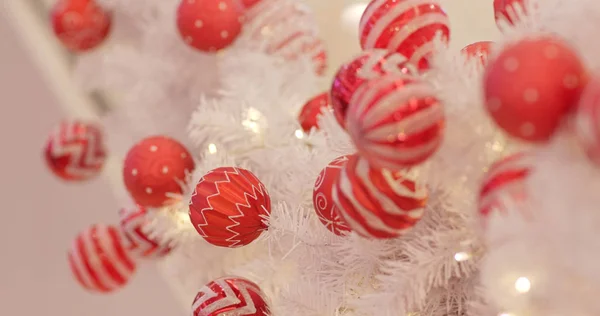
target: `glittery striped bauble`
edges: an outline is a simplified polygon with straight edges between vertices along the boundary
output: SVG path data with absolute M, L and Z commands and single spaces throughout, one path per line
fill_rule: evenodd
M 90 227 L 78 235 L 68 253 L 68 259 L 73 274 L 82 287 L 90 291 L 106 293 L 114 291 L 124 286 L 131 278 L 136 270 L 136 266 L 124 246 L 123 240 L 118 229 L 112 226 L 98 224 Z
M 336 119 L 342 127 L 346 127 L 346 116 L 350 100 L 358 88 L 364 83 L 382 76 L 388 73 L 395 73 L 400 75 L 407 74 L 415 75 L 418 71 L 408 61 L 405 56 L 382 49 L 375 49 L 363 52 L 351 61 L 341 66 L 334 78 L 330 92 L 332 105 Z
M 238 277 L 224 277 L 215 280 L 209 283 L 200 289 L 194 300 L 192 307 L 192 316 L 266 316 L 270 315 L 267 297 L 262 291 L 257 284 L 246 279 Z
M 148 217 L 148 211 L 140 205 L 132 208 L 124 208 L 119 211 L 120 223 L 121 229 L 127 243 L 127 249 L 134 255 L 147 258 L 157 258 L 165 256 L 171 251 L 170 242 L 167 240 L 162 240 L 157 236 L 152 235 L 148 230 L 148 226 L 150 225 L 150 220 Z
M 435 153 L 442 141 L 445 120 L 442 106 L 434 95 L 434 89 L 426 82 L 414 77 L 390 74 L 371 81 L 360 87 L 352 99 L 347 121 L 347 129 L 358 150 L 359 154 L 367 158 L 374 167 L 398 170 L 421 163 Z
M 594 77 L 587 85 L 581 97 L 577 110 L 575 121 L 575 131 L 578 138 L 588 156 L 595 164 L 600 165 L 600 77 Z
M 530 153 L 522 152 L 505 157 L 493 164 L 489 169 L 482 182 L 479 197 L 479 212 L 483 228 L 485 227 L 489 216 L 493 212 L 506 213 L 506 202 L 517 207 L 526 197 L 526 181 L 530 174 L 535 162 L 535 156 Z
M 494 0 L 493 4 L 495 17 L 497 23 L 502 19 L 510 24 L 514 24 L 515 20 L 519 18 L 519 14 L 523 14 L 525 8 L 524 6 L 525 0 Z
M 45 159 L 49 167 L 53 173 L 64 180 L 75 181 L 80 181 L 87 180 L 96 176 L 101 172 L 106 160 L 106 151 L 101 130 L 95 124 L 76 121 L 65 121 L 60 124 L 52 133 L 48 138 L 45 149 Z
M 58 0 L 52 9 L 51 16 L 53 31 L 65 47 L 74 52 L 82 52 L 90 50 L 100 45 L 108 36 L 111 30 L 112 17 L 110 13 L 101 8 L 95 0 Z
M 442 36 L 448 39 L 450 34 L 449 21 L 446 14 L 436 1 L 428 0 L 373 0 L 366 9 L 361 19 L 359 28 L 361 45 L 363 49 L 379 48 L 397 52 L 409 58 L 410 62 L 422 69 L 430 68 L 428 60 L 434 49 L 433 41 L 437 33 L 441 32 Z
M 460 52 L 469 59 L 474 58 L 479 58 L 481 65 L 485 66 L 489 59 L 490 51 L 495 42 L 485 41 L 476 42 L 466 46 Z
M 334 185 L 347 161 L 349 156 L 341 156 L 329 163 L 320 173 L 315 183 L 313 191 L 313 205 L 320 221 L 327 229 L 337 235 L 343 235 L 350 231 L 349 227 L 339 215 L 339 211 L 332 198 L 332 192 Z
M 359 156 L 351 156 L 339 175 L 332 192 L 333 199 L 339 209 L 339 213 L 351 229 L 363 237 L 380 239 L 393 238 L 400 236 L 411 228 L 422 218 L 428 195 L 426 189 L 415 182 L 406 170 L 394 172 L 386 169 L 371 168 L 367 161 Z
M 189 208 L 190 220 L 198 232 L 207 242 L 220 247 L 240 247 L 248 244 L 258 238 L 267 227 L 264 222 L 271 211 L 271 204 L 270 197 L 263 183 L 251 172 L 245 169 L 233 167 L 220 167 L 209 172 L 200 179 L 192 196 Z

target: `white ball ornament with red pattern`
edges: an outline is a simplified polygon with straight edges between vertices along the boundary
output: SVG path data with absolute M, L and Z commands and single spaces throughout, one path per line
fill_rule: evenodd
M 269 316 L 270 314 L 268 299 L 257 284 L 249 280 L 239 277 L 223 277 L 210 282 L 200 289 L 193 302 L 192 307 L 192 316 Z
M 71 270 L 75 278 L 82 287 L 92 292 L 107 293 L 116 291 L 126 285 L 134 274 L 136 267 L 124 245 L 124 241 L 118 229 L 112 226 L 98 224 L 92 226 L 80 233 L 74 241 L 68 253 L 68 259 Z
M 119 211 L 120 223 L 121 230 L 127 242 L 127 249 L 133 254 L 139 257 L 148 258 L 158 258 L 166 256 L 172 250 L 169 240 L 161 240 L 160 236 L 153 236 L 149 230 L 150 220 L 148 217 L 148 211 L 143 207 L 138 206 L 131 208 L 124 208 Z
M 334 202 L 332 196 L 332 192 L 334 184 L 337 180 L 342 169 L 348 161 L 348 156 L 341 156 L 329 163 L 320 173 L 314 185 L 313 194 L 313 205 L 320 221 L 329 231 L 339 236 L 344 235 L 350 231 L 349 227 L 339 215 L 339 211 Z

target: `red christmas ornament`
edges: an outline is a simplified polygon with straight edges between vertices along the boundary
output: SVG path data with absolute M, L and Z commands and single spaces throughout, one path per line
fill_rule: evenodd
M 320 116 L 324 109 L 330 108 L 330 102 L 329 93 L 325 92 L 325 93 L 320 94 L 308 101 L 303 107 L 300 114 L 298 119 L 304 131 L 308 133 L 312 128 L 319 129 L 318 122 Z
M 102 133 L 99 127 L 93 124 L 74 121 L 64 121 L 53 132 L 48 139 L 45 148 L 45 159 L 49 167 L 54 174 L 63 179 L 71 181 L 81 181 L 88 180 L 100 174 L 106 159 L 106 150 L 104 146 Z
M 245 169 L 233 167 L 221 167 L 211 171 L 201 178 L 197 185 L 189 206 L 191 222 L 202 237 L 211 244 L 222 247 L 240 247 L 248 244 L 258 238 L 267 227 L 263 222 L 264 218 L 270 214 L 271 208 L 270 197 L 265 187 L 253 173 Z
M 483 41 L 481 42 L 476 42 L 465 47 L 460 51 L 469 58 L 480 58 L 481 64 L 485 66 L 487 64 L 491 48 L 495 43 L 488 41 Z
M 551 137 L 566 113 L 576 105 L 580 96 L 581 92 L 587 81 L 586 69 L 577 55 L 568 45 L 560 40 L 552 38 L 535 38 L 520 41 L 505 48 L 503 52 L 487 66 L 484 81 L 484 90 L 487 109 L 496 124 L 513 137 L 532 142 L 541 142 L 546 141 Z
M 235 40 L 241 32 L 243 15 L 242 8 L 232 0 L 182 0 L 177 11 L 177 25 L 180 34 L 187 44 L 203 52 L 214 52 L 230 46 Z
M 409 58 L 410 62 L 422 69 L 429 69 L 428 57 L 434 52 L 432 42 L 438 32 L 441 32 L 444 38 L 448 39 L 450 34 L 448 17 L 441 7 L 435 1 L 429 0 L 414 1 L 410 0 L 376 0 L 369 3 L 360 21 L 360 42 L 363 49 L 379 48 L 397 52 Z
M 387 73 L 396 73 L 400 75 L 412 75 L 417 74 L 416 70 L 408 61 L 405 57 L 399 54 L 379 49 L 364 52 L 349 63 L 342 65 L 335 76 L 330 91 L 332 105 L 336 119 L 342 127 L 346 127 L 346 115 L 350 101 L 357 89 L 365 82 L 379 77 Z
M 168 254 L 172 250 L 169 241 L 163 240 L 149 234 L 147 230 L 149 225 L 148 212 L 145 208 L 138 206 L 134 208 L 122 209 L 119 212 L 121 230 L 127 242 L 127 248 L 129 252 L 140 257 L 149 258 L 158 258 L 163 257 Z
M 600 77 L 595 76 L 587 85 L 582 95 L 577 111 L 575 119 L 575 132 L 580 142 L 583 146 L 589 158 L 598 165 L 600 165 Z
M 494 7 L 495 19 L 497 23 L 501 20 L 504 20 L 511 24 L 512 26 L 518 17 L 516 13 L 518 9 L 519 11 L 517 12 L 526 13 L 524 5 L 525 0 L 494 0 Z
M 435 97 L 433 87 L 415 77 L 403 77 L 396 74 L 389 74 L 373 80 L 359 88 L 352 100 L 347 120 L 347 130 L 355 144 L 359 153 L 364 157 L 375 167 L 399 170 L 416 165 L 424 161 L 435 153 L 442 141 L 445 120 L 442 106 Z
M 181 185 L 185 180 L 187 174 L 192 172 L 195 167 L 195 163 L 187 149 L 181 144 L 175 140 L 164 136 L 153 136 L 143 140 L 130 149 L 126 157 L 124 164 L 123 175 L 126 188 L 137 204 L 146 207 L 161 207 L 171 200 L 168 194 L 182 194 L 182 189 Z
M 223 277 L 213 281 L 201 288 L 194 300 L 192 307 L 192 316 L 217 316 L 221 315 L 242 316 L 269 316 L 270 314 L 267 297 L 262 291 L 257 284 L 246 279 L 238 277 Z
M 535 156 L 528 153 L 518 153 L 507 157 L 497 162 L 490 167 L 482 183 L 479 196 L 479 213 L 482 223 L 482 227 L 486 227 L 488 218 L 492 212 L 498 212 L 503 215 L 506 212 L 505 203 L 509 201 L 517 205 L 526 199 L 526 181 L 530 174 L 535 162 Z
M 339 176 L 332 191 L 332 196 L 338 208 L 339 213 L 351 229 L 363 237 L 381 239 L 398 237 L 414 226 L 422 217 L 427 199 L 427 191 L 409 177 L 406 170 L 395 172 L 385 169 L 379 169 L 371 168 L 366 160 L 357 156 L 351 156 Z
M 68 258 L 71 270 L 76 279 L 81 286 L 90 291 L 104 293 L 113 292 L 124 286 L 132 277 L 136 269 L 135 263 L 131 259 L 123 244 L 122 238 L 118 231 L 115 227 L 98 224 L 90 227 L 78 235 L 68 253 Z
M 334 186 L 334 182 L 337 181 L 342 169 L 348 161 L 350 156 L 341 156 L 329 163 L 320 173 L 315 183 L 313 193 L 313 202 L 314 208 L 322 224 L 329 230 L 338 236 L 342 236 L 351 230 L 340 216 L 339 211 L 332 199 L 332 191 Z
M 100 45 L 107 37 L 111 29 L 111 14 L 105 11 L 93 0 L 59 0 L 54 6 L 51 12 L 51 19 L 54 32 L 65 47 L 74 52 L 82 52 L 87 51 Z
M 262 1 L 263 0 L 239 0 L 240 5 L 245 9 L 249 9 L 253 7 Z

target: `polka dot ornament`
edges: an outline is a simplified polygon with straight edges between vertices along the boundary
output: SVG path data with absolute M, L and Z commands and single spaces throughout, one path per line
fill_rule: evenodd
M 177 15 L 177 26 L 180 34 L 184 41 L 190 46 L 204 52 L 215 52 L 231 45 L 236 39 L 242 30 L 243 10 L 235 0 L 182 0 L 178 8 Z
M 576 106 L 583 88 L 587 82 L 587 72 L 578 55 L 564 42 L 556 38 L 545 37 L 526 39 L 508 46 L 488 65 L 484 77 L 484 91 L 487 110 L 497 125 L 510 135 L 521 140 L 532 142 L 545 142 L 552 136 L 563 120 L 564 116 Z
M 54 32 L 64 46 L 74 52 L 85 52 L 97 47 L 107 38 L 111 30 L 112 18 L 111 14 L 103 9 L 93 0 L 59 0 L 55 4 L 51 12 L 51 19 Z
M 175 140 L 164 136 L 153 136 L 143 140 L 130 149 L 124 162 L 123 175 L 126 188 L 136 203 L 144 207 L 161 207 L 173 201 L 168 194 L 182 194 L 182 186 L 187 174 L 192 172 L 196 166 L 188 150 L 181 144 Z

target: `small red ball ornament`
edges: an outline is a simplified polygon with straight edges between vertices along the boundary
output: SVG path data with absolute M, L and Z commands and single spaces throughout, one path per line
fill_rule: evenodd
M 83 181 L 88 180 L 100 174 L 106 160 L 106 150 L 104 145 L 102 132 L 99 127 L 93 124 L 76 121 L 64 121 L 53 132 L 48 139 L 45 148 L 45 159 L 48 166 L 55 175 L 65 180 L 72 181 Z
M 54 32 L 65 47 L 74 52 L 84 52 L 99 46 L 107 37 L 111 29 L 111 14 L 105 11 L 93 0 L 59 0 L 54 6 L 51 12 L 51 19 Z
M 147 230 L 150 223 L 148 217 L 148 211 L 144 208 L 140 206 L 133 208 L 124 208 L 119 211 L 120 223 L 121 230 L 127 242 L 127 249 L 134 255 L 146 258 L 158 258 L 163 257 L 170 253 L 171 249 L 169 241 L 153 236 Z
M 566 113 L 576 105 L 587 80 L 586 70 L 578 55 L 563 41 L 553 38 L 535 38 L 520 41 L 505 48 L 503 52 L 488 65 L 484 78 L 484 91 L 487 110 L 499 127 L 512 136 L 530 142 L 545 142 L 553 135 Z
M 403 77 L 396 74 L 389 74 L 364 84 L 352 98 L 347 120 L 347 131 L 355 144 L 360 155 L 366 158 L 372 166 L 379 168 L 387 168 L 393 170 L 399 170 L 419 164 L 434 154 L 441 144 L 445 122 L 443 107 L 435 97 L 434 88 L 426 82 L 422 81 L 415 77 Z
M 170 194 L 182 194 L 182 189 L 181 185 L 186 180 L 186 176 L 194 170 L 195 166 L 194 160 L 188 150 L 181 144 L 175 140 L 164 136 L 153 136 L 143 140 L 130 149 L 126 157 L 124 164 L 123 175 L 126 188 L 137 204 L 146 207 L 161 207 L 168 203 L 171 199 Z
M 380 49 L 365 51 L 350 62 L 341 66 L 334 78 L 331 88 L 330 94 L 335 116 L 338 122 L 342 127 L 346 127 L 346 115 L 350 101 L 357 89 L 364 83 L 379 77 L 387 73 L 395 73 L 401 75 L 413 75 L 417 74 L 417 70 L 408 61 L 405 57 L 399 54 Z
M 321 113 L 325 110 L 330 108 L 330 102 L 329 93 L 325 92 L 318 95 L 307 102 L 303 107 L 300 114 L 298 119 L 301 125 L 303 130 L 308 133 L 313 128 L 319 129 L 318 123 Z
M 186 43 L 192 47 L 204 52 L 215 52 L 229 46 L 233 43 L 240 33 L 242 28 L 243 12 L 241 7 L 233 0 L 182 0 L 178 8 L 177 15 L 177 24 L 179 32 Z
M 218 316 L 222 315 L 241 316 L 269 316 L 270 312 L 267 298 L 258 285 L 253 282 L 243 278 L 237 277 L 224 277 L 212 281 L 200 289 L 194 300 L 192 307 L 192 316 Z
M 405 56 L 420 69 L 429 69 L 428 57 L 434 52 L 432 42 L 438 32 L 447 40 L 450 34 L 449 20 L 445 12 L 435 1 L 429 0 L 382 0 L 380 1 L 371 1 L 364 12 L 360 22 L 360 42 L 363 49 L 371 49 L 378 48 L 396 52 Z
M 480 42 L 476 42 L 465 47 L 460 51 L 469 58 L 479 58 L 481 62 L 481 65 L 486 65 L 488 61 L 489 57 L 490 51 L 494 43 L 489 41 L 484 41 Z
M 119 233 L 118 229 L 112 226 L 98 224 L 90 227 L 78 235 L 68 253 L 68 259 L 71 270 L 75 278 L 82 287 L 90 291 L 95 292 L 106 293 L 113 292 L 123 287 L 131 278 L 136 270 L 136 266 L 124 246 L 122 237 Z
M 339 211 L 332 199 L 332 191 L 334 186 L 334 182 L 337 181 L 342 169 L 348 161 L 350 156 L 341 156 L 329 163 L 320 173 L 315 183 L 313 193 L 313 202 L 314 208 L 322 224 L 330 231 L 339 236 L 343 235 L 351 230 L 340 216 Z
M 600 166 L 600 77 L 595 76 L 587 85 L 582 95 L 577 111 L 575 119 L 575 131 L 578 138 L 591 161 Z
M 516 13 L 518 9 L 520 13 L 524 13 L 525 7 L 524 8 L 525 0 L 494 0 L 494 7 L 495 19 L 497 23 L 501 20 L 506 20 L 509 24 L 513 25 L 518 17 Z
M 231 167 L 222 167 L 210 171 L 199 180 L 189 206 L 189 214 L 192 223 L 198 232 L 207 242 L 220 247 L 240 247 L 248 244 L 258 238 L 267 227 L 262 221 L 270 214 L 271 208 L 270 197 L 264 185 L 252 172 L 241 168 Z
M 349 227 L 363 237 L 381 239 L 394 238 L 398 237 L 414 226 L 422 218 L 427 198 L 426 190 L 409 177 L 406 170 L 395 172 L 385 169 L 378 169 L 370 167 L 367 161 L 359 156 L 351 156 L 342 170 L 333 188 L 332 195 L 340 214 Z

